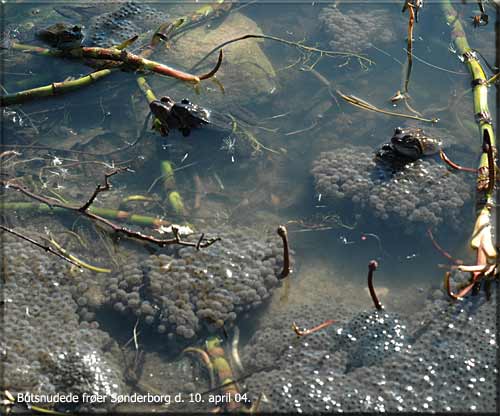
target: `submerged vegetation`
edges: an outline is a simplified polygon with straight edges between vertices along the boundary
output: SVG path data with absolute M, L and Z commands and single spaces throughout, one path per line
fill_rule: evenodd
M 0 46 L 3 64 L 0 103 L 2 126 L 0 153 L 3 318 L 1 411 L 70 414 L 93 410 L 115 412 L 373 412 L 377 411 L 492 412 L 497 409 L 495 311 L 499 279 L 496 225 L 498 174 L 494 111 L 498 113 L 498 49 L 495 66 L 490 64 L 493 44 L 485 43 L 500 12 L 498 1 L 424 3 L 420 0 L 371 5 L 348 2 L 285 5 L 219 0 L 203 3 L 94 3 L 89 5 L 9 4 L 2 9 L 6 23 Z M 448 261 L 437 274 L 432 270 L 440 256 Z M 360 283 L 361 267 L 368 263 L 367 283 Z M 496 109 L 491 103 L 491 86 L 497 89 Z

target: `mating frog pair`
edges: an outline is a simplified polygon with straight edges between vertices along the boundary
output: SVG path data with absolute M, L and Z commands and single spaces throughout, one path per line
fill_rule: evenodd
M 377 151 L 375 156 L 376 160 L 386 163 L 395 169 L 400 169 L 405 165 L 426 156 L 430 156 L 439 152 L 441 148 L 442 142 L 438 139 L 427 136 L 421 128 L 411 128 L 405 129 L 397 127 L 392 138 L 390 143 L 386 143 Z
M 150 104 L 151 113 L 161 122 L 160 133 L 165 136 L 173 129 L 178 129 L 184 136 L 188 136 L 192 129 L 201 128 L 202 126 L 210 124 L 210 113 L 207 109 L 192 103 L 188 100 L 184 99 L 179 102 L 175 102 L 172 98 L 165 96 L 158 100 L 154 100 Z

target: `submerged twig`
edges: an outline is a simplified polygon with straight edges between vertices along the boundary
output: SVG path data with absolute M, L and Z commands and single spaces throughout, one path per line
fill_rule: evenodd
M 196 75 L 177 70 L 161 63 L 144 58 L 127 51 L 114 48 L 86 47 L 75 48 L 67 51 L 55 50 L 27 45 L 12 42 L 9 46 L 13 49 L 29 53 L 33 53 L 48 56 L 83 59 L 88 58 L 99 60 L 115 62 L 119 62 L 122 69 L 136 71 L 150 71 L 184 81 L 198 83 L 202 80 L 212 77 L 219 68 L 223 57 L 222 50 L 219 54 L 219 58 L 214 68 L 206 74 Z
M 62 254 L 55 250 L 51 247 L 38 242 L 35 240 L 16 231 L 1 224 L 0 225 L 0 229 L 9 233 L 34 245 L 70 263 L 75 266 L 80 267 L 80 265 L 70 258 Z
M 118 168 L 111 171 L 112 172 L 105 173 L 104 184 L 97 184 L 96 188 L 91 196 L 85 204 L 81 206 L 78 210 L 81 212 L 85 212 L 93 203 L 98 194 L 102 192 L 107 191 L 111 189 L 111 185 L 109 182 L 109 178 L 113 176 L 122 172 L 133 172 L 127 167 L 121 167 L 123 168 Z
M 406 4 L 403 9 L 403 13 L 407 8 L 409 15 L 408 27 L 407 36 L 407 54 L 406 71 L 406 75 L 404 83 L 404 93 L 407 94 L 409 85 L 410 78 L 412 67 L 413 32 L 414 23 L 415 19 L 415 12 L 414 7 L 412 0 L 405 0 Z
M 108 268 L 104 268 L 92 265 L 78 258 L 69 252 L 65 249 L 51 237 L 47 239 L 60 253 L 75 262 L 80 268 L 84 268 L 91 271 L 98 273 L 111 273 L 112 270 Z
M 438 252 L 449 260 L 458 265 L 463 264 L 463 260 L 453 258 L 451 255 L 438 244 L 433 235 L 431 227 L 429 227 L 427 231 L 427 233 L 433 245 L 438 251 Z
M 441 148 L 439 152 L 440 157 L 445 163 L 451 167 L 456 170 L 464 171 L 473 173 L 477 173 L 477 169 L 473 168 L 466 167 L 462 167 L 462 166 L 457 164 L 449 159 L 449 158 Z
M 322 323 L 312 328 L 308 329 L 301 330 L 295 322 L 292 323 L 292 328 L 298 337 L 302 337 L 311 334 L 329 326 L 336 322 L 338 322 L 334 320 L 327 320 Z
M 170 239 L 161 239 L 135 231 L 125 227 L 122 227 L 103 217 L 98 215 L 90 209 L 88 202 L 79 207 L 61 202 L 57 200 L 38 195 L 13 180 L 1 180 L 0 184 L 7 189 L 15 190 L 33 199 L 43 203 L 51 207 L 61 208 L 85 217 L 93 221 L 104 225 L 112 229 L 116 234 L 120 234 L 132 239 L 157 245 L 161 247 L 176 244 L 183 246 L 205 248 L 220 240 L 219 237 L 204 241 L 203 243 L 197 242 L 184 241 L 177 235 Z M 96 189 L 93 194 L 94 198 L 90 197 L 89 201 L 95 199 Z M 101 185 L 101 189 L 107 185 Z
M 283 244 L 283 268 L 281 272 L 278 277 L 279 281 L 285 278 L 291 273 L 290 265 L 289 250 L 288 235 L 286 227 L 284 225 L 280 225 L 277 230 L 278 235 L 282 238 Z
M 380 302 L 378 298 L 374 289 L 373 282 L 373 276 L 374 272 L 378 267 L 378 262 L 374 260 L 371 260 L 368 265 L 368 286 L 371 298 L 372 298 L 374 305 L 377 310 L 382 310 L 383 306 Z
M 319 53 L 321 55 L 330 57 L 339 56 L 356 57 L 359 61 L 363 61 L 370 65 L 375 63 L 371 59 L 353 52 L 340 52 L 320 49 L 315 47 L 305 45 L 299 42 L 290 41 L 285 39 L 269 35 L 261 34 L 247 34 L 229 40 L 222 43 L 212 49 L 199 61 L 194 65 L 193 69 L 196 68 L 204 62 L 211 54 L 224 47 L 230 44 L 247 39 L 264 39 L 271 40 L 311 52 Z
M 337 89 L 336 92 L 342 99 L 355 106 L 366 110 L 376 112 L 387 115 L 400 117 L 412 119 L 421 121 L 425 122 L 436 123 L 440 120 L 436 118 L 429 119 L 413 115 L 404 114 L 390 111 L 381 109 L 371 104 L 364 100 L 359 98 L 352 95 L 346 95 Z

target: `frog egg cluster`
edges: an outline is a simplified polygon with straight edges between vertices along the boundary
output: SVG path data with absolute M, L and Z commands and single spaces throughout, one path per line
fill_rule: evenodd
M 400 396 L 406 393 L 408 401 L 397 404 L 406 411 L 434 411 L 463 412 L 467 413 L 476 411 L 491 412 L 498 406 L 496 381 L 498 376 L 497 359 L 498 346 L 496 336 L 497 317 L 496 312 L 497 293 L 493 293 L 492 299 L 487 300 L 484 294 L 452 304 L 437 293 L 434 299 L 429 300 L 422 312 L 415 317 L 418 335 L 411 352 L 396 360 L 387 363 L 385 372 L 387 380 L 403 380 L 393 391 Z
M 69 291 L 70 280 L 68 263 L 21 240 L 3 235 L 1 264 L 2 278 L 1 288 L 5 302 L 0 350 L 2 355 L 4 387 L 13 393 L 60 394 L 97 394 L 105 396 L 123 393 L 122 370 L 117 362 L 107 353 L 103 352 L 103 348 L 112 344 L 107 334 L 86 323 L 79 324 L 76 305 Z
M 497 322 L 495 292 L 489 301 L 482 295 L 453 304 L 440 291 L 427 302 L 421 312 L 407 320 L 412 336 L 402 338 L 402 326 L 400 318 L 386 312 L 355 314 L 353 310 L 347 323 L 329 327 L 330 338 L 316 333 L 297 340 L 283 331 L 293 332 L 288 328 L 299 309 L 279 317 L 282 330 L 274 323 L 266 325 L 255 333 L 242 355 L 243 366 L 249 359 L 256 374 L 245 381 L 251 392 L 264 392 L 269 399 L 261 411 L 304 412 L 418 412 L 447 412 L 451 413 L 492 412 L 497 408 L 497 365 L 496 356 L 498 349 L 495 329 Z M 340 329 L 371 341 L 358 343 L 367 349 L 371 343 L 372 349 L 378 345 L 375 335 L 399 340 L 406 345 L 410 340 L 411 348 L 390 351 L 376 360 L 368 359 L 366 353 L 358 348 L 345 348 L 346 341 L 340 340 L 334 333 Z M 321 317 L 313 310 L 309 316 L 304 318 L 303 325 L 310 328 L 326 318 L 336 318 L 330 314 L 325 316 L 325 311 L 335 312 L 335 308 L 317 304 Z M 251 354 L 266 348 L 274 358 L 272 371 L 262 369 L 267 366 L 251 362 Z M 364 366 L 348 366 L 354 360 L 360 360 Z M 387 320 L 388 326 L 381 324 L 380 318 Z
M 377 45 L 391 42 L 397 39 L 393 30 L 394 23 L 387 14 L 387 10 L 374 9 L 371 7 L 365 10 L 350 10 L 346 12 L 342 12 L 336 5 L 330 5 L 323 8 L 319 15 L 319 20 L 323 27 L 324 31 L 330 40 L 329 43 L 331 49 L 341 51 L 360 52 L 371 46 L 371 42 L 376 42 Z
M 332 203 L 336 200 L 350 200 L 355 205 L 390 223 L 437 225 L 445 221 L 455 227 L 459 226 L 463 206 L 470 200 L 470 187 L 460 173 L 451 173 L 444 165 L 428 159 L 421 159 L 407 165 L 400 170 L 394 173 L 382 164 L 375 162 L 373 153 L 369 148 L 349 146 L 340 150 L 321 153 L 318 159 L 313 162 L 312 172 L 315 182 L 316 191 Z
M 283 260 L 281 239 L 275 234 L 267 236 L 258 236 L 255 232 L 246 229 L 222 230 L 213 233 L 222 239 L 211 246 L 198 251 L 191 247 L 183 247 L 171 255 L 162 254 L 149 257 L 141 267 L 135 263 L 126 265 L 121 273 L 109 279 L 106 291 L 108 300 L 116 311 L 141 317 L 146 323 L 155 327 L 159 333 L 166 334 L 171 338 L 191 339 L 205 328 L 211 330 L 224 327 L 230 327 L 240 313 L 257 307 L 270 297 L 273 290 L 279 283 L 278 276 L 281 271 Z
M 345 349 L 348 353 L 348 361 L 346 365 L 346 372 L 352 371 L 355 368 L 367 366 L 378 365 L 386 358 L 393 353 L 407 352 L 411 345 L 409 345 L 410 339 L 406 326 L 396 314 L 384 311 L 376 311 L 366 311 L 358 314 L 352 318 L 350 322 L 341 327 L 336 327 L 328 331 L 336 342 L 335 349 Z
M 136 35 L 139 35 L 169 20 L 167 15 L 147 5 L 131 2 L 127 2 L 114 11 L 100 15 L 94 18 L 90 27 L 89 39 L 92 45 L 103 47 L 115 46 L 122 42 L 131 38 Z

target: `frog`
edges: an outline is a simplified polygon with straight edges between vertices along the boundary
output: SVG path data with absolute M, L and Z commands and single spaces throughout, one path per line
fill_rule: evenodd
M 37 34 L 38 38 L 49 45 L 58 49 L 67 50 L 77 48 L 81 46 L 84 37 L 81 26 L 64 23 L 57 23 L 41 30 Z
M 376 152 L 375 157 L 376 161 L 382 162 L 391 166 L 396 170 L 423 157 L 431 156 L 439 152 L 442 146 L 442 142 L 439 139 L 428 136 L 422 128 L 406 128 L 398 127 L 394 129 L 394 134 L 391 139 L 390 143 L 383 144 L 380 149 Z
M 179 102 L 174 101 L 171 97 L 165 96 L 157 100 L 153 100 L 150 104 L 150 109 L 152 113 L 161 123 L 160 133 L 164 136 L 168 135 L 171 129 L 178 129 L 184 137 L 189 136 L 192 129 L 197 129 L 210 124 L 210 111 L 198 105 L 193 103 L 187 99 L 183 99 Z

